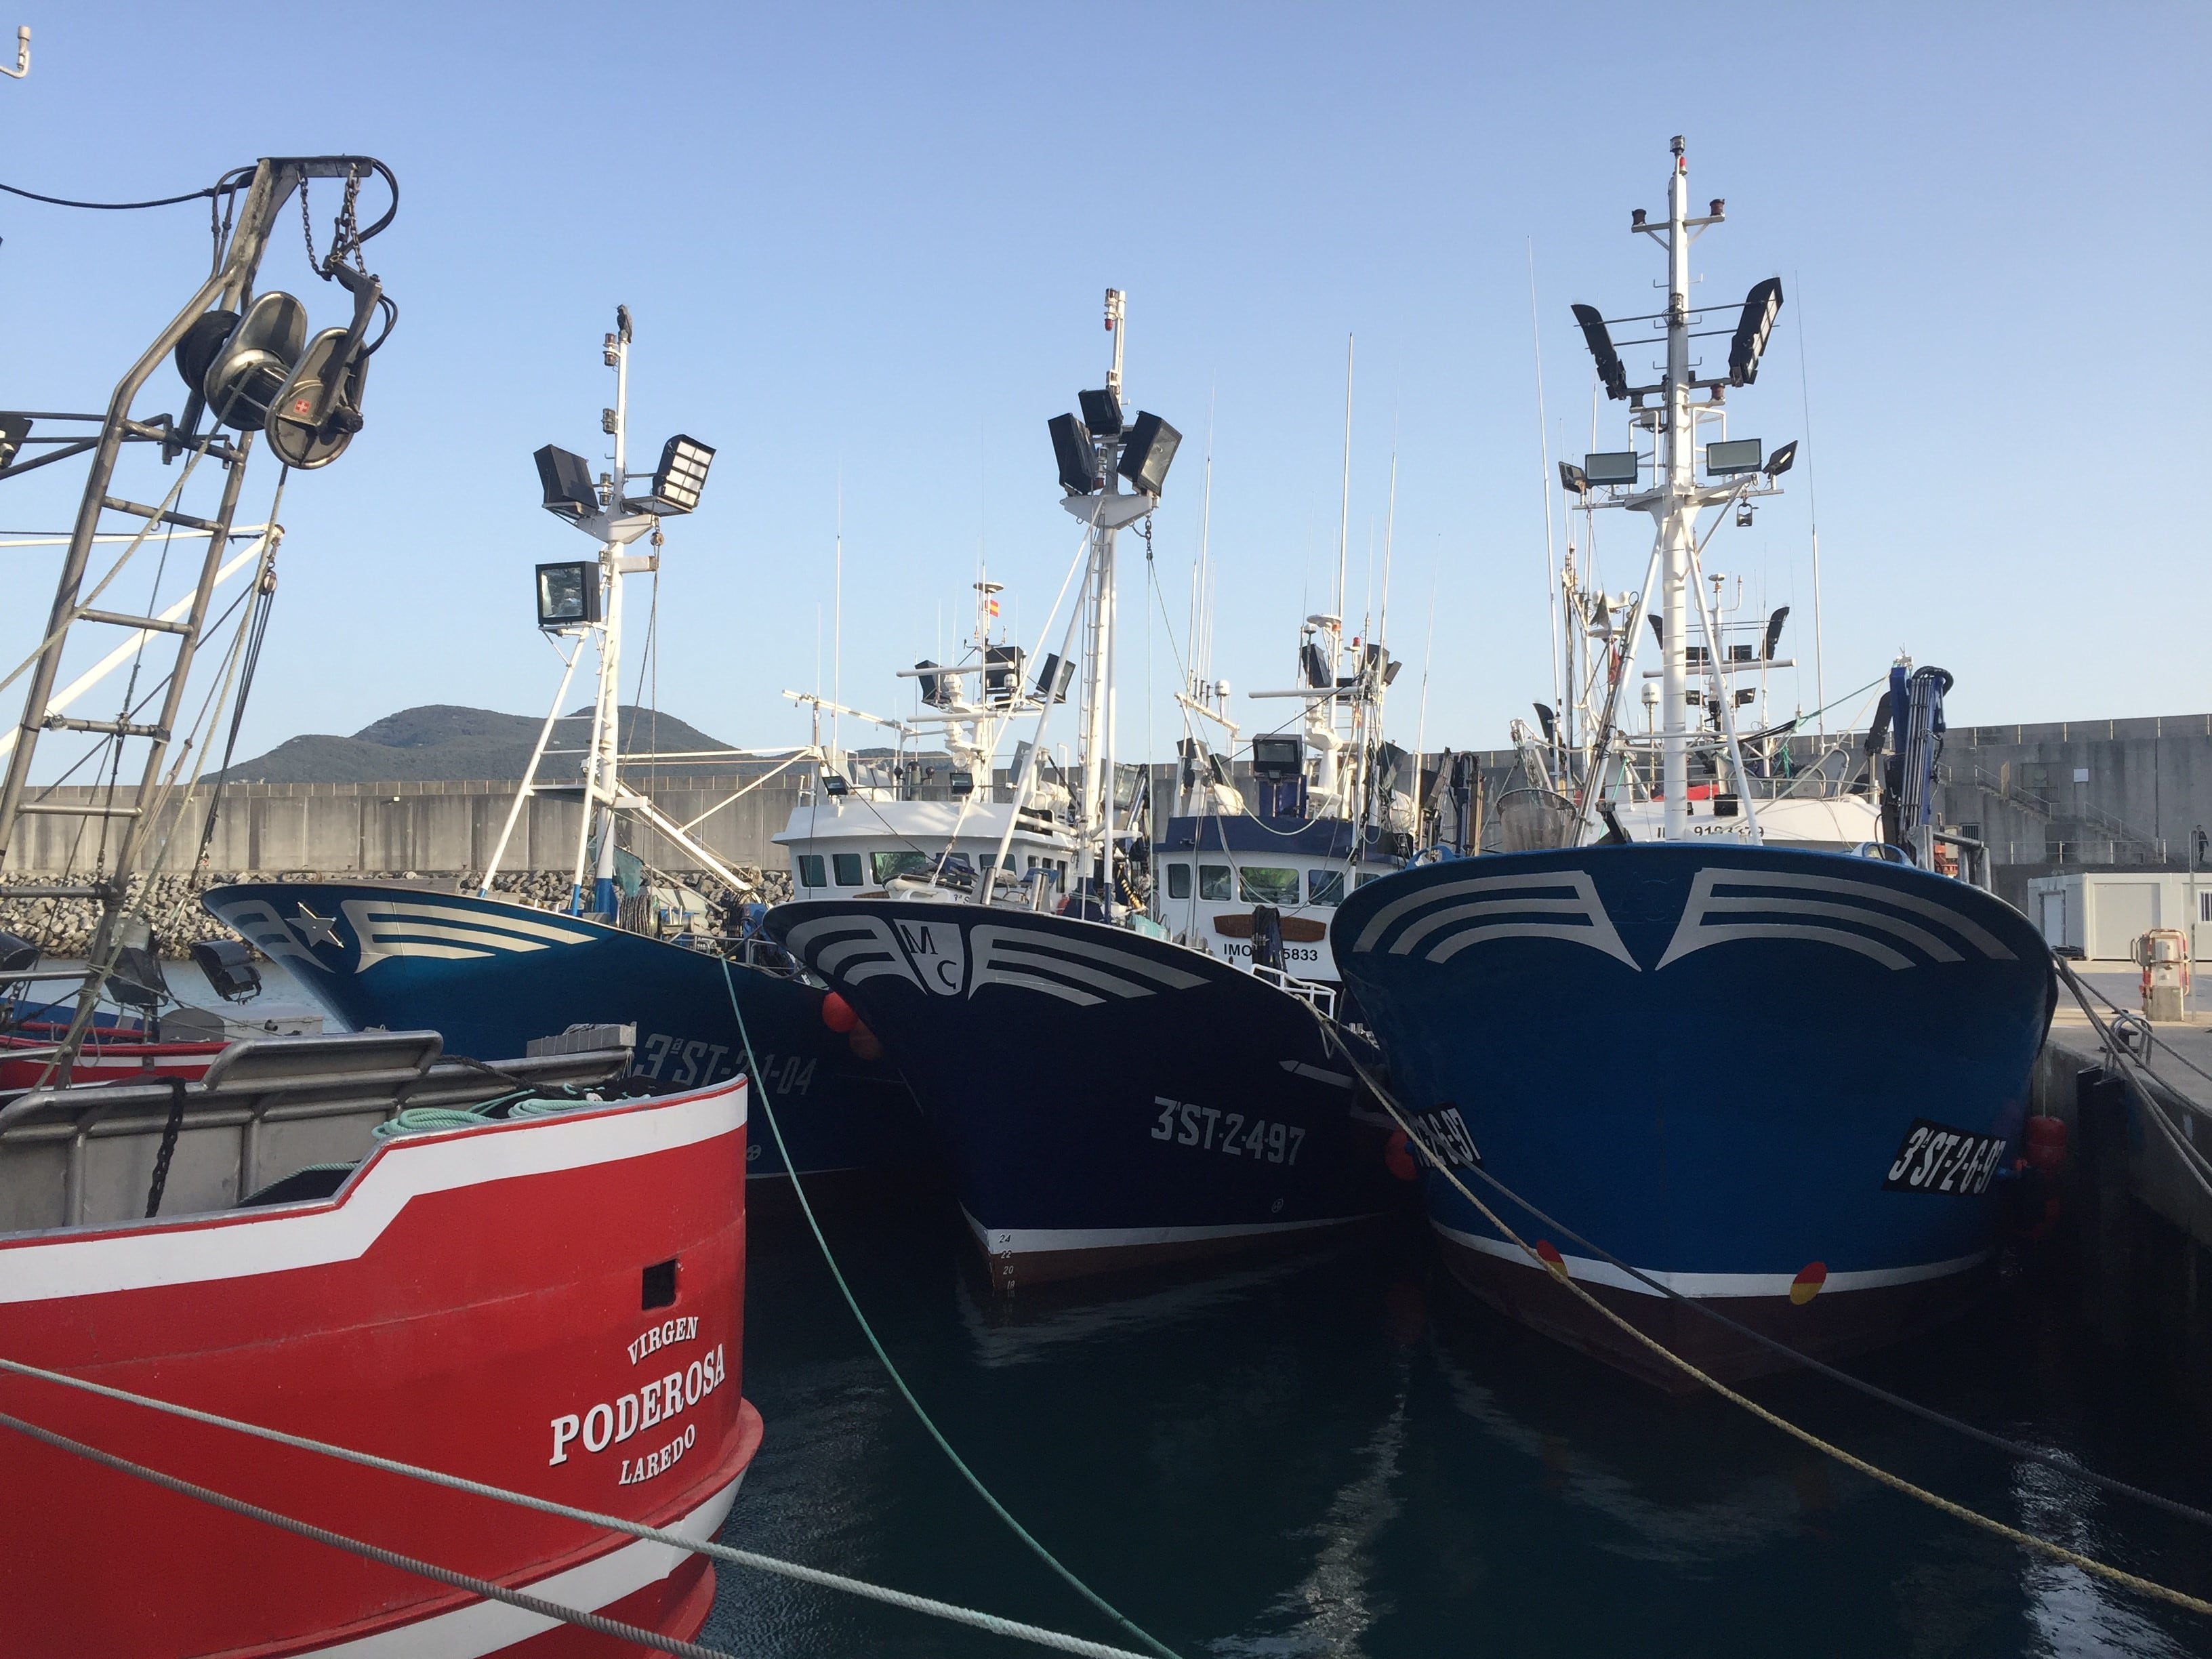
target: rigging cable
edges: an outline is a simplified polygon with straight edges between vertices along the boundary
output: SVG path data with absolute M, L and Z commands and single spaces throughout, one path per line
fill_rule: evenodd
M 762 1106 L 795 1195 L 839 1291 L 878 1361 L 922 1426 L 972 1488 L 1026 1547 L 1096 1608 L 1133 1635 L 1160 1659 L 1180 1659 L 1175 1651 L 1127 1618 L 1062 1563 L 1014 1517 L 958 1454 L 909 1388 L 867 1320 L 831 1251 L 787 1151 L 752 1048 L 726 956 L 720 958 L 729 1002 L 738 1024 L 751 1084 L 759 1090 Z

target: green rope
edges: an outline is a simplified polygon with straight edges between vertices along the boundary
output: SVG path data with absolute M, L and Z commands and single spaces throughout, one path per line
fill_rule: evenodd
M 759 1094 L 761 1104 L 800 1207 L 841 1294 L 878 1361 L 921 1424 L 979 1497 L 1040 1559 L 1086 1600 L 1162 1659 L 1181 1659 L 1173 1650 L 1123 1614 L 1060 1561 L 1006 1510 L 955 1449 L 914 1394 L 873 1330 L 845 1278 L 825 1237 L 786 1146 L 754 1054 L 726 957 L 720 958 L 726 988 L 746 1055 L 749 1079 Z

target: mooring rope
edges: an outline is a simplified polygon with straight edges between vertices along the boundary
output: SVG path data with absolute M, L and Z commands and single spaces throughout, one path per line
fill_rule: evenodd
M 228 1417 L 0 1357 L 0 1371 L 70 1389 L 276 1444 L 707 1556 L 712 1559 L 849 1594 L 1091 1659 L 1142 1659 L 1129 1651 L 969 1608 L 664 1528 Z M 0 1422 L 66 1449 L 77 1450 L 127 1473 L 140 1474 L 139 1467 L 1 1413 Z M 234 1499 L 219 1505 L 296 1529 L 303 1525 Z M 206 1490 L 151 1470 L 146 1476 L 193 1497 L 207 1495 Z M 671 1652 L 711 1651 L 678 1645 Z
M 2212 1512 L 2087 1468 L 2058 1453 L 2013 1440 L 1899 1395 L 1793 1347 L 1729 1316 L 1709 1303 L 1689 1296 L 1626 1261 L 1541 1209 L 1478 1165 L 1471 1173 L 1535 1220 L 1662 1297 L 1675 1302 L 1743 1339 L 1869 1397 L 2025 1461 L 2036 1462 L 2106 1491 L 2139 1501 L 2200 1525 L 2212 1527 Z M 1359 1075 L 1380 1097 L 1387 1091 L 1364 1070 Z M 1330 1042 L 1342 1054 L 1346 1048 L 1331 1031 Z M 1356 1057 L 1346 1055 L 1358 1070 Z
M 1548 1261 L 1466 1185 L 1408 1118 L 1392 1093 L 1372 1078 L 1325 1020 L 1321 1027 L 1409 1139 L 1466 1200 L 1507 1240 L 1600 1316 L 1694 1382 L 1807 1446 L 1904 1495 L 2039 1554 L 2175 1607 L 2202 1615 L 2212 1615 L 2212 1603 L 2107 1564 L 1983 1514 L 1903 1479 L 1811 1432 L 1731 1388 L 1638 1328 L 1574 1280 L 1562 1262 Z M 1534 1208 L 1485 1171 L 1485 1180 L 1534 1215 Z M 1668 1288 L 1645 1278 L 1657 1290 Z M 1696 1306 L 1694 1298 L 1679 1297 Z
M 842 1296 L 883 1368 L 926 1431 L 981 1498 L 1038 1558 L 1095 1607 L 1140 1641 L 1158 1659 L 1181 1659 L 1170 1649 L 1119 1611 L 1061 1562 L 1009 1511 L 959 1455 L 914 1394 L 875 1333 L 846 1279 L 820 1226 L 782 1137 L 751 1046 L 726 956 L 720 958 L 729 998 L 745 1052 L 749 1078 L 755 1087 L 799 1204 Z
M 571 1607 L 395 1552 L 280 1513 L 111 1454 L 0 1412 L 0 1424 L 46 1444 L 173 1492 L 362 1558 L 552 1620 L 689 1659 L 738 1659 L 724 1651 L 670 1638 L 585 1610 Z

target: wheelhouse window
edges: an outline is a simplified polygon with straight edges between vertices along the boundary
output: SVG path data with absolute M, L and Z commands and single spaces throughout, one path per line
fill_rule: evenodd
M 871 854 L 873 880 L 876 884 L 882 885 L 901 876 L 927 876 L 932 861 L 930 854 L 916 850 L 899 850 L 888 852 L 878 851 Z
M 1180 862 L 1171 862 L 1166 867 L 1168 896 L 1173 899 L 1188 899 L 1192 893 L 1192 872 L 1189 864 Z
M 1200 864 L 1199 867 L 1199 892 L 1201 900 L 1227 902 L 1231 898 L 1231 872 L 1228 866 Z
M 801 854 L 796 859 L 800 885 L 809 888 L 822 888 L 827 885 L 823 857 L 818 854 Z
M 1238 866 L 1239 901 L 1280 906 L 1296 906 L 1299 902 L 1301 878 L 1297 870 L 1271 866 Z
M 1332 870 L 1310 870 L 1307 873 L 1309 902 L 1316 905 L 1335 906 L 1341 903 L 1344 895 L 1344 871 Z
M 861 856 L 856 853 L 837 853 L 831 856 L 836 884 L 842 887 L 858 887 L 863 883 Z
M 1360 872 L 1356 878 L 1355 888 L 1362 888 L 1372 882 L 1382 878 L 1392 872 Z

